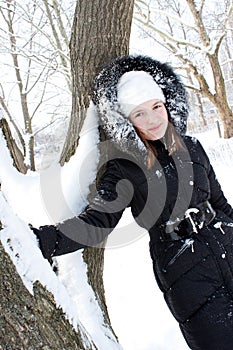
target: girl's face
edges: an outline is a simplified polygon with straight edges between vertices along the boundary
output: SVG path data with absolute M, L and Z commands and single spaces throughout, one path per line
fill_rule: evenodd
M 154 99 L 145 102 L 139 105 L 133 109 L 129 116 L 130 120 L 134 126 L 143 135 L 146 140 L 157 140 L 162 138 L 165 134 L 167 129 L 168 123 L 168 116 L 167 111 L 164 104 L 160 100 Z

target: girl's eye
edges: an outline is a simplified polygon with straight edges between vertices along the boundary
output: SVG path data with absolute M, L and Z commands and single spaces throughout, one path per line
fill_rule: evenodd
M 160 104 L 156 104 L 153 108 L 153 109 L 157 109 L 162 107 L 164 105 Z
M 143 112 L 138 112 L 134 114 L 134 118 L 142 117 L 143 116 Z

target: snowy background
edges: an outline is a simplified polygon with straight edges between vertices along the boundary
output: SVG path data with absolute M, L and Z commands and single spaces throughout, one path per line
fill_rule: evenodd
M 0 181 L 1 185 L 0 200 L 0 217 L 4 228 L 1 232 L 1 239 L 6 249 L 14 261 L 26 287 L 31 293 L 34 280 L 39 280 L 54 294 L 57 304 L 61 306 L 74 327 L 78 324 L 86 328 L 99 350 L 112 350 L 117 349 L 132 350 L 184 350 L 188 348 L 182 337 L 177 324 L 171 315 L 156 284 L 153 274 L 148 245 L 149 240 L 147 233 L 138 228 L 127 209 L 118 226 L 111 236 L 105 254 L 105 266 L 104 275 L 107 303 L 112 324 L 122 346 L 119 346 L 108 330 L 103 325 L 102 315 L 95 301 L 95 297 L 86 280 L 86 267 L 81 258 L 81 252 L 70 254 L 57 259 L 59 267 L 59 278 L 55 275 L 47 261 L 43 259 L 34 236 L 28 227 L 28 223 L 37 226 L 62 220 L 81 210 L 85 205 L 88 185 L 94 178 L 96 162 L 98 156 L 95 146 L 97 142 L 96 121 L 90 112 L 90 116 L 84 127 L 79 147 L 76 153 L 66 165 L 62 168 L 53 160 L 51 167 L 41 172 L 28 172 L 26 176 L 18 173 L 13 166 L 2 135 L 0 135 Z M 209 156 L 225 194 L 231 204 L 233 204 L 233 187 L 231 182 L 233 173 L 233 139 L 225 140 L 219 138 L 217 129 L 212 126 L 209 131 L 195 135 L 200 140 Z M 168 60 L 162 52 L 154 49 L 144 38 L 140 39 L 133 34 L 131 40 L 131 52 L 144 53 L 165 61 Z M 127 241 L 112 244 L 114 235 L 129 224 L 134 233 Z M 45 164 L 50 163 L 50 154 L 47 152 L 38 163 Z M 81 170 L 85 164 L 85 176 L 81 176 Z

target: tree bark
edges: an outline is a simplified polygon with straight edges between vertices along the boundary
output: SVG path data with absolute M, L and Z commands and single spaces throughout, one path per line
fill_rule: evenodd
M 229 138 L 233 137 L 233 113 L 227 101 L 228 100 L 222 99 L 222 96 L 216 95 L 215 98 L 215 107 L 217 104 L 218 108 L 218 112 L 221 119 L 223 123 L 224 133 L 224 138 Z
M 79 134 L 86 116 L 86 110 L 89 105 L 90 99 L 90 92 L 93 80 L 96 74 L 107 64 L 115 58 L 122 55 L 128 54 L 134 0 L 103 0 L 89 1 L 85 2 L 78 0 L 76 8 L 70 44 L 71 65 L 72 77 L 73 81 L 72 108 L 71 118 L 66 140 L 61 157 L 60 161 L 62 165 L 67 161 L 75 151 L 78 144 Z M 104 256 L 104 243 L 103 247 L 98 249 L 92 248 L 84 250 L 83 256 L 88 268 L 88 280 L 94 291 L 102 310 L 104 319 L 109 328 L 112 329 L 105 300 L 103 278 Z M 102 153 L 99 157 L 106 157 Z
M 0 127 L 2 130 L 2 132 L 6 140 L 8 149 L 9 149 L 11 156 L 13 160 L 13 163 L 17 170 L 24 174 L 27 172 L 27 168 L 24 162 L 24 156 L 18 147 L 14 139 L 13 138 L 10 128 L 6 120 L 7 119 L 2 118 L 1 120 L 0 118 Z
M 134 0 L 110 0 L 82 1 L 78 0 L 76 8 L 70 44 L 71 66 L 73 91 L 72 96 L 72 110 L 69 128 L 66 140 L 61 157 L 61 164 L 68 160 L 75 150 L 78 144 L 79 133 L 82 127 L 85 117 L 86 108 L 88 107 L 90 98 L 89 95 L 94 76 L 108 63 L 115 58 L 128 53 Z
M 34 295 L 31 295 L 22 282 L 9 256 L 8 256 L 0 241 L 0 269 L 1 267 L 0 282 L 1 287 L 0 292 L 0 349 L 3 350 L 56 350 L 65 349 L 67 350 L 96 349 L 95 345 L 89 342 L 80 331 L 75 331 L 69 322 L 65 317 L 61 309 L 56 308 L 52 294 L 46 291 L 42 285 L 37 281 L 34 285 Z
M 213 71 L 213 74 L 215 82 L 215 90 L 216 90 L 212 100 L 213 104 L 215 105 L 218 110 L 218 112 L 223 123 L 224 129 L 224 138 L 228 138 L 233 137 L 233 113 L 230 107 L 228 102 L 225 84 L 223 75 L 222 70 L 219 63 L 218 56 L 218 51 L 212 55 L 207 55 L 209 56 L 209 60 Z

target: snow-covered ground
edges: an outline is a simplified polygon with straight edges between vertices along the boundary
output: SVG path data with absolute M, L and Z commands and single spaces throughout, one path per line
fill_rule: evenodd
M 101 313 L 95 301 L 95 297 L 86 280 L 86 267 L 81 258 L 81 251 L 58 258 L 60 272 L 59 278 L 53 273 L 47 261 L 43 259 L 34 236 L 26 224 L 38 225 L 60 220 L 81 209 L 85 202 L 86 193 L 78 190 L 80 184 L 77 180 L 80 169 L 80 162 L 84 167 L 92 166 L 85 172 L 86 176 L 80 180 L 83 189 L 90 182 L 95 171 L 96 162 L 86 162 L 87 153 L 93 159 L 97 159 L 98 155 L 94 153 L 96 139 L 95 126 L 91 118 L 86 125 L 88 133 L 84 129 L 79 151 L 62 171 L 56 164 L 48 172 L 38 174 L 30 173 L 25 176 L 17 172 L 12 166 L 12 162 L 7 152 L 4 139 L 0 138 L 1 155 L 0 160 L 0 179 L 1 183 L 0 202 L 0 217 L 4 227 L 1 233 L 1 238 L 7 250 L 13 259 L 26 286 L 32 293 L 32 283 L 38 279 L 54 294 L 57 304 L 61 306 L 72 323 L 86 328 L 100 350 L 122 349 L 104 326 Z M 106 249 L 104 277 L 105 281 L 107 302 L 113 327 L 124 350 L 168 350 L 176 349 L 183 350 L 187 349 L 176 322 L 171 315 L 155 282 L 148 250 L 148 235 L 132 223 L 131 216 L 127 210 L 119 225 L 120 229 L 129 226 L 139 234 L 133 236 L 118 245 L 110 243 Z M 233 188 L 231 184 L 231 177 L 233 173 L 233 139 L 228 140 L 218 139 L 218 133 L 215 130 L 194 136 L 199 138 L 210 157 L 225 194 L 231 204 L 233 204 Z M 53 212 L 55 194 L 60 199 Z M 54 186 L 55 181 L 60 184 L 59 191 Z M 93 139 L 93 145 L 88 141 Z

